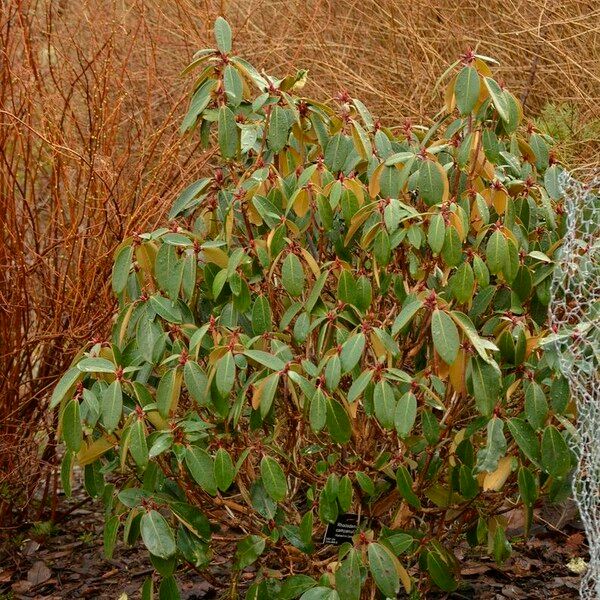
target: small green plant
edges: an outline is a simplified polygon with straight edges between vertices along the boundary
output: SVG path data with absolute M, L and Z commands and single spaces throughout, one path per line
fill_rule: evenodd
M 549 137 L 520 129 L 520 102 L 492 78 L 493 60 L 468 52 L 447 71 L 446 105 L 430 129 L 411 124 L 389 129 L 373 118 L 363 103 L 344 92 L 332 103 L 321 103 L 298 95 L 307 73 L 278 80 L 262 74 L 232 52 L 230 27 L 220 18 L 215 24 L 216 48 L 199 51 L 186 72 L 199 72 L 182 130 L 219 149 L 212 173 L 185 188 L 170 211 L 168 226 L 124 239 L 116 253 L 112 281 L 120 306 L 110 342 L 92 342 L 75 360 L 54 391 L 51 407 L 60 406 L 60 431 L 67 447 L 61 478 L 68 493 L 73 464 L 83 465 L 86 490 L 106 505 L 105 552 L 110 557 L 120 532 L 127 545 L 142 539 L 160 576 L 160 598 L 178 598 L 174 572 L 182 563 L 210 575 L 213 555 L 231 560 L 231 597 L 238 597 L 243 571 L 253 564 L 255 576 L 245 598 L 357 600 L 361 598 L 396 597 L 401 587 L 415 598 L 435 587 L 449 592 L 458 586 L 459 564 L 452 551 L 460 538 L 483 547 L 500 563 L 510 554 L 502 511 L 521 503 L 530 522 L 538 496 L 560 497 L 567 490 L 572 457 L 567 445 L 573 410 L 565 380 L 555 372 L 553 354 L 543 347 L 552 266 L 564 226 L 558 180 L 561 166 L 551 163 Z M 338 547 L 321 543 L 326 526 L 349 512 L 359 516 L 357 533 Z M 152 598 L 152 578 L 143 587 L 143 598 Z
M 555 151 L 558 157 L 568 165 L 572 163 L 581 152 L 582 146 L 588 144 L 592 147 L 600 142 L 600 119 L 584 119 L 576 105 L 566 102 L 561 103 L 546 103 L 539 116 L 533 121 L 538 130 L 550 136 L 555 142 Z

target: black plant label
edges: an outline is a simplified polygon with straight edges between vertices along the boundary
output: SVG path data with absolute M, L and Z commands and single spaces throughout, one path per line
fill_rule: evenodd
M 339 516 L 335 523 L 328 524 L 323 539 L 323 544 L 327 544 L 340 545 L 346 542 L 352 542 L 352 538 L 355 534 L 358 528 L 359 518 L 357 514 L 348 513 Z

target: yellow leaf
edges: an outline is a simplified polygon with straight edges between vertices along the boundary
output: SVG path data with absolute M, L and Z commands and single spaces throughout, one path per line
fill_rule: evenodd
M 311 270 L 315 276 L 317 279 L 321 274 L 318 264 L 314 258 L 305 248 L 301 248 L 301 252 L 306 262 Z
M 450 81 L 445 91 L 445 108 L 448 113 L 452 113 L 456 105 L 455 91 L 456 75 Z
M 228 256 L 222 249 L 213 247 L 208 247 L 201 249 L 207 262 L 213 263 L 222 268 L 227 268 L 229 259 Z
M 363 186 L 357 179 L 351 178 L 346 178 L 343 183 L 344 187 L 349 190 L 353 192 L 357 199 L 360 207 L 362 207 L 364 200 L 364 192 L 365 190 Z
M 464 393 L 465 389 L 466 354 L 462 347 L 458 352 L 456 361 L 449 367 L 450 382 L 455 391 L 459 394 Z
M 293 196 L 291 200 L 294 211 L 297 216 L 301 217 L 305 216 L 309 209 L 309 196 L 306 188 L 299 188 Z
M 368 188 L 369 194 L 371 198 L 375 198 L 379 194 L 380 190 L 380 177 L 383 170 L 385 166 L 385 163 L 381 163 L 374 171 L 370 179 Z
M 500 491 L 504 485 L 510 474 L 512 469 L 512 457 L 507 456 L 499 459 L 498 467 L 494 472 L 486 474 L 483 481 L 483 491 Z
M 112 448 L 117 444 L 117 440 L 115 436 L 111 435 L 97 439 L 90 444 L 84 442 L 77 455 L 77 461 L 80 466 L 84 466 L 92 463 Z

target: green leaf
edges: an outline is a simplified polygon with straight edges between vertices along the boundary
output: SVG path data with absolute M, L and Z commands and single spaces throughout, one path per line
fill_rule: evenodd
M 337 293 L 338 300 L 339 300 L 347 304 L 355 305 L 356 301 L 356 282 L 351 272 L 346 270 L 343 270 L 340 275 L 338 282 Z
M 181 600 L 181 596 L 175 578 L 171 575 L 163 578 L 159 587 L 159 600 Z
M 440 556 L 437 552 L 427 552 L 427 569 L 432 579 L 437 586 L 444 591 L 451 592 L 457 589 L 458 585 L 449 566 Z
M 375 386 L 373 396 L 375 415 L 381 426 L 386 429 L 390 429 L 394 427 L 394 420 L 396 408 L 396 401 L 392 387 L 386 380 L 380 380 Z
M 269 121 L 267 140 L 269 147 L 274 153 L 278 153 L 284 148 L 287 143 L 289 131 L 289 122 L 286 109 L 276 104 L 272 109 Z
M 542 438 L 541 451 L 541 461 L 544 471 L 550 475 L 557 478 L 562 478 L 567 475 L 571 467 L 571 452 L 564 438 L 555 426 L 550 425 L 545 428 Z
M 500 399 L 501 385 L 501 374 L 498 368 L 495 364 L 491 364 L 478 357 L 471 358 L 471 374 L 473 389 L 473 394 L 476 406 L 479 412 L 486 416 L 491 416 L 494 408 Z
M 395 558 L 391 553 L 391 551 L 384 546 L 375 542 L 368 544 L 368 552 L 367 550 L 370 571 L 377 586 L 386 598 L 396 598 L 400 585 L 400 581 L 396 565 Z
M 433 312 L 431 320 L 431 331 L 434 346 L 437 352 L 444 362 L 450 365 L 455 361 L 459 349 L 460 341 L 458 331 L 451 317 L 446 313 L 436 308 Z
M 191 446 L 186 449 L 185 456 L 185 463 L 193 478 L 200 486 L 204 490 L 211 495 L 216 495 L 217 491 L 217 486 L 214 475 L 214 462 L 212 457 L 203 449 L 196 446 Z
M 192 360 L 187 360 L 183 370 L 184 382 L 190 396 L 199 404 L 203 406 L 208 404 L 209 398 L 208 381 L 204 372 L 198 363 Z
M 239 143 L 239 131 L 235 120 L 235 116 L 231 109 L 226 106 L 221 106 L 218 115 L 218 144 L 223 158 L 231 158 L 235 157 L 238 151 Z
M 304 290 L 305 280 L 304 272 L 300 261 L 295 254 L 289 253 L 284 261 L 282 268 L 282 284 L 286 291 L 292 296 L 296 297 L 301 295 Z
M 423 300 L 413 300 L 415 301 L 408 302 L 402 309 L 394 321 L 392 327 L 392 335 L 394 336 L 404 329 L 413 318 L 423 305 Z
M 255 300 L 252 311 L 252 328 L 255 335 L 260 335 L 267 332 L 272 331 L 273 327 L 272 314 L 269 302 L 265 295 L 260 294 Z
M 206 516 L 196 507 L 184 502 L 172 502 L 170 506 L 171 511 L 180 523 L 197 537 L 206 542 L 210 541 L 211 535 L 211 528 L 210 523 Z
M 462 115 L 466 115 L 472 112 L 478 100 L 480 91 L 480 82 L 477 70 L 473 67 L 465 66 L 457 76 L 454 90 L 456 98 L 457 107 Z
M 351 337 L 343 344 L 340 356 L 341 365 L 343 373 L 346 373 L 354 368 L 359 361 L 364 350 L 366 341 L 364 333 L 361 332 Z
M 267 352 L 262 351 L 258 350 L 245 350 L 244 355 L 256 362 L 274 371 L 282 371 L 285 367 L 285 363 L 279 358 Z
M 534 429 L 540 429 L 544 426 L 548 413 L 549 409 L 545 394 L 539 384 L 532 380 L 525 388 L 525 412 L 527 419 Z
M 62 415 L 62 436 L 65 442 L 67 449 L 72 452 L 78 452 L 81 447 L 83 437 L 80 413 L 79 401 L 76 399 L 71 399 L 65 406 Z
M 361 579 L 361 570 L 362 562 L 356 549 L 352 548 L 348 553 L 345 559 L 335 573 L 335 580 L 337 592 L 343 600 L 360 600 L 362 583 Z
M 508 122 L 510 119 L 509 107 L 508 102 L 504 93 L 496 81 L 489 77 L 484 77 L 484 82 L 487 88 L 493 104 L 499 115 L 503 121 Z
M 444 243 L 441 254 L 442 257 L 447 266 L 457 266 L 460 262 L 462 258 L 462 244 L 457 229 L 451 225 L 446 227 Z
M 444 245 L 446 229 L 444 217 L 441 213 L 437 213 L 431 217 L 429 226 L 427 239 L 430 247 L 434 254 L 439 254 L 441 251 Z
M 83 378 L 83 374 L 81 370 L 75 366 L 68 369 L 58 382 L 53 391 L 50 402 L 49 407 L 50 410 L 54 409 L 75 387 L 76 383 Z
M 496 470 L 498 466 L 499 459 L 505 455 L 507 447 L 506 439 L 503 432 L 504 426 L 504 422 L 499 417 L 494 417 L 488 422 L 487 429 L 487 435 L 486 446 L 480 450 L 477 459 L 476 472 L 492 472 Z
M 300 598 L 300 600 L 341 600 L 336 590 L 329 587 L 320 586 L 307 590 Z
M 399 400 L 395 409 L 394 422 L 397 433 L 402 438 L 408 436 L 412 429 L 416 419 L 417 409 L 417 401 L 415 395 L 411 392 L 405 392 Z
M 181 379 L 177 372 L 176 367 L 165 372 L 159 382 L 156 395 L 156 400 L 159 413 L 166 419 L 173 411 L 179 397 L 181 384 Z
M 544 184 L 549 196 L 554 200 L 560 200 L 562 197 L 562 187 L 560 183 L 560 177 L 561 171 L 558 165 L 552 165 L 545 171 L 544 178 Z
M 223 83 L 225 92 L 229 102 L 234 106 L 238 106 L 241 102 L 243 98 L 243 81 L 237 69 L 230 64 L 225 67 L 223 74 Z
M 173 533 L 167 522 L 161 514 L 155 510 L 150 510 L 142 515 L 140 523 L 140 532 L 144 543 L 150 553 L 161 558 L 166 559 L 174 555 L 176 551 L 176 546 Z
M 439 164 L 431 160 L 423 160 L 419 168 L 417 185 L 420 195 L 428 206 L 430 206 L 441 203 L 444 197 L 444 192 L 447 181 L 443 168 Z
M 454 296 L 459 303 L 465 303 L 471 300 L 473 294 L 474 276 L 473 271 L 469 263 L 465 262 L 459 266 L 457 270 L 452 276 L 449 281 L 449 286 Z
M 168 322 L 177 323 L 181 323 L 181 311 L 178 305 L 167 298 L 157 295 L 150 296 L 150 303 L 152 307 L 157 314 Z
M 327 417 L 327 401 L 325 396 L 321 389 L 317 389 L 310 403 L 309 420 L 311 428 L 315 433 L 320 431 L 325 426 Z
M 377 262 L 381 266 L 387 266 L 390 260 L 391 254 L 391 248 L 389 235 L 386 230 L 383 228 L 378 231 L 373 242 L 373 254 Z
M 224 492 L 230 487 L 236 474 L 234 465 L 230 455 L 224 448 L 219 448 L 215 454 L 214 463 L 214 476 L 218 489 Z
M 279 593 L 278 600 L 293 600 L 297 598 L 307 591 L 315 587 L 317 583 L 313 578 L 306 575 L 294 575 L 285 579 L 282 585 Z
M 149 457 L 145 431 L 143 420 L 137 418 L 131 426 L 129 437 L 129 450 L 135 462 L 140 468 L 145 469 L 148 464 Z
M 499 349 L 495 344 L 488 340 L 479 336 L 477 330 L 469 317 L 463 313 L 458 311 L 452 311 L 450 314 L 455 323 L 460 327 L 482 359 L 486 362 L 493 364 L 495 364 L 493 360 L 488 356 L 487 351 L 496 351 Z
M 177 300 L 183 277 L 184 262 L 180 257 L 176 246 L 169 244 L 163 244 L 159 249 L 156 257 L 155 266 L 155 274 L 156 280 L 161 290 L 165 292 L 173 300 Z
M 67 498 L 71 498 L 72 494 L 72 487 L 71 483 L 73 470 L 73 466 L 75 461 L 75 453 L 68 451 L 65 454 L 61 463 L 61 470 L 60 474 L 61 484 Z
M 349 152 L 353 149 L 353 144 L 350 138 L 340 133 L 336 133 L 329 140 L 325 149 L 325 154 L 324 159 L 326 165 L 333 174 L 343 169 L 345 163 Z
M 181 213 L 199 202 L 198 198 L 211 181 L 209 178 L 203 178 L 196 181 L 184 189 L 180 194 L 174 203 L 168 216 L 169 221 L 173 219 Z M 208 100 L 210 99 L 210 95 L 208 95 Z
M 265 539 L 256 535 L 249 535 L 239 542 L 237 546 L 236 557 L 237 568 L 241 570 L 255 562 L 265 549 Z
M 116 543 L 120 521 L 118 515 L 113 515 L 105 521 L 103 533 L 103 543 L 104 557 L 107 559 L 112 559 L 113 554 Z
M 231 391 L 235 383 L 236 369 L 233 352 L 229 351 L 216 362 L 216 371 L 215 375 L 217 388 L 222 395 L 228 395 Z
M 227 53 L 231 52 L 232 46 L 232 31 L 227 21 L 223 17 L 219 16 L 215 21 L 214 28 L 214 36 L 219 50 L 223 53 Z
M 540 461 L 540 447 L 538 438 L 532 427 L 525 421 L 519 418 L 512 418 L 507 423 L 508 428 L 512 436 L 519 448 L 534 464 L 538 465 Z
M 370 307 L 372 300 L 372 287 L 370 281 L 365 275 L 361 275 L 356 282 L 355 305 L 358 309 L 364 312 Z
M 346 411 L 342 405 L 336 400 L 329 398 L 327 400 L 327 415 L 326 420 L 327 428 L 333 440 L 338 443 L 343 444 L 349 442 L 351 435 L 351 427 L 349 418 Z
M 271 408 L 279 384 L 280 376 L 279 372 L 275 372 L 256 383 L 255 387 L 256 393 L 260 393 L 260 413 L 263 419 L 267 416 Z
M 356 480 L 363 492 L 369 496 L 373 496 L 375 493 L 375 487 L 373 482 L 369 476 L 361 471 L 356 471 L 355 476 Z
M 401 465 L 396 472 L 396 479 L 397 487 L 401 495 L 408 504 L 419 510 L 421 509 L 421 503 L 418 497 L 413 490 L 413 481 L 408 470 L 405 466 Z
M 559 376 L 553 380 L 550 389 L 550 398 L 552 407 L 555 413 L 561 414 L 566 410 L 570 397 L 570 393 L 568 381 L 565 377 Z
M 525 467 L 520 467 L 518 474 L 518 481 L 519 491 L 522 500 L 525 505 L 531 507 L 537 499 L 538 495 L 538 489 L 536 479 L 531 470 Z
M 116 369 L 115 364 L 108 360 L 103 358 L 85 358 L 77 363 L 77 367 L 81 372 L 88 373 L 114 373 Z
M 128 245 L 120 248 L 116 255 L 112 272 L 112 289 L 117 295 L 125 289 L 132 264 L 133 252 L 133 245 Z
M 503 268 L 508 256 L 508 243 L 505 237 L 501 231 L 498 229 L 493 232 L 488 241 L 486 248 L 486 259 L 490 272 L 494 274 L 499 273 Z
M 122 387 L 120 382 L 116 380 L 107 387 L 102 396 L 101 411 L 101 419 L 104 426 L 108 432 L 114 431 L 120 422 L 123 408 L 123 400 Z
M 287 479 L 279 463 L 274 459 L 265 455 L 261 461 L 260 469 L 264 487 L 271 498 L 277 502 L 280 502 L 284 500 L 287 494 Z

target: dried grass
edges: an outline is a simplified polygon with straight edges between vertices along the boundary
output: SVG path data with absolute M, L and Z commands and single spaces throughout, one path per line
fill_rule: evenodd
M 234 24 L 236 49 L 260 67 L 281 76 L 295 68 L 309 68 L 310 82 L 306 92 L 325 99 L 344 88 L 362 99 L 385 121 L 398 123 L 404 118 L 430 119 L 440 104 L 440 91 L 431 93 L 444 68 L 469 45 L 500 60 L 499 77 L 525 101 L 528 116 L 534 117 L 547 101 L 567 101 L 575 106 L 582 120 L 597 118 L 600 95 L 600 4 L 595 0 L 538 1 L 530 0 L 440 0 L 423 3 L 402 3 L 395 0 L 328 1 L 241 0 L 237 2 L 133 0 L 70 3 L 65 0 L 8 0 L 0 10 L 0 187 L 2 244 L 0 248 L 0 500 L 0 519 L 16 499 L 28 498 L 48 464 L 55 464 L 54 444 L 44 407 L 48 392 L 77 349 L 93 337 L 106 334 L 114 304 L 108 283 L 114 246 L 126 235 L 158 222 L 176 194 L 205 165 L 206 157 L 195 150 L 195 140 L 180 140 L 176 128 L 185 108 L 188 83 L 177 75 L 196 49 L 211 42 L 212 20 L 221 12 Z M 577 152 L 577 165 L 584 172 L 599 166 L 598 140 L 588 140 Z

